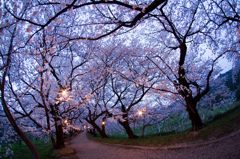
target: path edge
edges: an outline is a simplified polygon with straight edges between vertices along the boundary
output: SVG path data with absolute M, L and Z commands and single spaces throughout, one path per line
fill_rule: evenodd
M 239 134 L 240 134 L 240 129 L 236 131 L 231 133 L 230 134 L 219 138 L 206 141 L 202 141 L 197 143 L 180 143 L 172 145 L 164 146 L 139 146 L 131 145 L 117 144 L 113 144 L 101 142 L 98 142 L 98 143 L 109 146 L 112 146 L 124 148 L 138 149 L 151 150 L 165 150 L 178 149 L 199 147 L 216 143 L 220 142 L 224 140 L 226 140 L 235 136 Z M 92 141 L 97 142 L 97 141 L 92 140 Z M 89 140 L 91 140 L 90 138 Z

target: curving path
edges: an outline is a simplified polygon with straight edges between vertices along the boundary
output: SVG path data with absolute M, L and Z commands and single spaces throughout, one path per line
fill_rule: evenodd
M 76 157 L 79 159 L 240 159 L 240 134 L 239 132 L 232 135 L 219 139 L 213 142 L 209 142 L 204 144 L 192 145 L 186 145 L 174 147 L 168 148 L 170 147 L 158 148 L 160 149 L 153 148 L 149 148 L 151 149 L 141 147 L 137 148 L 126 146 L 128 147 L 122 146 L 108 145 L 99 143 L 92 141 L 87 138 L 85 133 L 81 133 L 80 135 L 76 137 L 70 142 L 70 146 L 75 149 L 76 153 Z

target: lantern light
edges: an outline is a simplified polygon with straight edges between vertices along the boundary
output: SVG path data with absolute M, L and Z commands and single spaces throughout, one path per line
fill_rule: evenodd
M 137 111 L 138 116 L 142 116 L 143 115 L 143 111 L 142 110 L 138 110 L 138 113 Z

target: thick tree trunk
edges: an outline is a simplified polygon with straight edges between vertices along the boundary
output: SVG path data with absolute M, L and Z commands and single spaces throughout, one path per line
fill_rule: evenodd
M 5 91 L 1 90 L 1 101 L 4 111 L 6 115 L 6 116 L 16 132 L 19 136 L 25 143 L 31 152 L 33 156 L 34 159 L 40 159 L 39 153 L 38 152 L 34 144 L 32 144 L 32 143 L 27 137 L 24 133 L 18 126 L 11 113 L 4 98 L 4 92 Z
M 0 98 L 4 112 L 5 112 L 7 118 L 14 129 L 19 136 L 25 143 L 31 152 L 34 159 L 40 159 L 40 156 L 35 146 L 22 130 L 18 126 L 8 107 L 8 105 L 5 99 L 5 92 L 6 78 L 7 74 L 9 71 L 9 67 L 11 62 L 11 58 L 13 46 L 13 42 L 15 35 L 15 34 L 17 27 L 15 27 L 12 33 L 11 39 L 10 41 L 10 45 L 7 54 L 7 59 L 5 65 L 5 69 L 2 75 L 1 81 L 0 84 L 1 98 Z
M 134 133 L 131 128 L 128 121 L 124 121 L 124 122 L 119 121 L 119 122 L 123 127 L 125 130 L 127 134 L 129 139 L 134 139 L 138 138 L 138 136 L 134 134 Z
M 178 83 L 176 83 L 176 86 L 175 86 L 179 93 L 184 99 L 185 97 L 186 103 L 187 111 L 189 115 L 189 119 L 191 120 L 192 125 L 192 129 L 193 131 L 197 131 L 202 128 L 203 128 L 204 124 L 203 124 L 198 112 L 196 108 L 197 103 L 192 97 L 192 93 L 189 93 L 189 90 L 191 90 L 190 85 L 191 84 L 187 81 L 184 67 L 183 67 L 185 63 L 187 52 L 187 47 L 185 39 L 179 46 L 180 50 L 179 68 L 178 71 L 179 78 L 178 79 Z
M 94 128 L 96 129 L 102 138 L 108 138 L 108 137 L 105 131 L 105 127 L 104 129 L 102 129 L 94 122 L 90 122 L 90 123 L 93 127 Z
M 191 120 L 192 126 L 192 131 L 197 131 L 203 128 L 204 126 L 204 125 L 196 108 L 196 103 L 192 102 L 187 102 L 187 111 L 189 115 L 189 119 Z
M 62 124 L 56 123 L 58 124 L 56 130 L 56 141 L 55 148 L 57 149 L 65 147 L 64 140 L 64 136 L 63 131 Z
M 53 115 L 55 128 L 56 134 L 56 141 L 54 147 L 54 148 L 59 149 L 65 147 L 64 141 L 64 137 L 62 124 L 61 120 L 58 115 L 57 110 L 58 109 L 54 107 L 56 106 L 51 106 L 52 113 Z

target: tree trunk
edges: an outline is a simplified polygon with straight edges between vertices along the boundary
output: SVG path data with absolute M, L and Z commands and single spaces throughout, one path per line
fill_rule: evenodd
M 196 108 L 196 103 L 192 102 L 187 102 L 187 111 L 189 115 L 189 119 L 191 120 L 192 126 L 192 131 L 197 131 L 203 128 L 204 126 L 204 125 Z
M 52 145 L 54 146 L 56 143 L 54 136 L 51 134 L 50 133 L 50 137 Z
M 124 128 L 127 134 L 129 139 L 134 139 L 138 138 L 138 136 L 134 134 L 134 133 L 131 128 L 128 121 L 124 121 L 124 122 L 119 121 L 119 122 Z
M 5 94 L 4 96 L 4 90 L 1 90 L 1 101 L 4 111 L 6 115 L 6 116 L 16 132 L 19 136 L 25 143 L 31 152 L 33 156 L 34 159 L 40 159 L 39 153 L 38 152 L 34 144 L 32 144 L 32 143 L 24 133 L 18 126 L 11 113 L 4 98 Z
M 65 147 L 64 142 L 64 137 L 62 124 L 61 120 L 58 115 L 57 110 L 58 109 L 54 106 L 51 106 L 51 110 L 53 115 L 55 128 L 56 134 L 56 141 L 54 147 L 54 148 L 59 149 Z
M 104 124 L 102 124 L 102 129 L 101 129 L 104 135 L 105 134 L 104 138 L 105 137 L 107 137 L 106 132 L 106 128 L 105 130 L 106 125 Z
M 106 135 L 105 129 L 101 129 L 94 121 L 89 123 L 94 127 L 92 128 L 95 128 L 96 129 L 102 138 L 108 138 L 107 133 Z
M 55 148 L 58 149 L 65 147 L 64 140 L 63 130 L 62 125 L 60 122 L 62 121 L 60 120 L 57 121 L 56 134 L 56 141 Z
M 5 65 L 5 69 L 3 73 L 0 75 L 2 75 L 0 85 L 1 96 L 0 101 L 1 99 L 2 106 L 7 118 L 14 129 L 19 136 L 25 143 L 31 152 L 34 159 L 40 159 L 40 156 L 35 146 L 22 130 L 18 126 L 8 107 L 8 105 L 5 99 L 5 93 L 6 77 L 9 71 L 9 67 L 11 62 L 11 58 L 13 46 L 13 42 L 15 35 L 15 34 L 17 27 L 15 27 L 12 33 L 11 39 L 10 41 L 10 45 L 8 51 L 6 55 L 7 59 Z
M 143 125 L 142 132 L 141 133 L 141 137 L 144 138 L 145 134 L 145 130 L 147 126 L 145 125 Z

